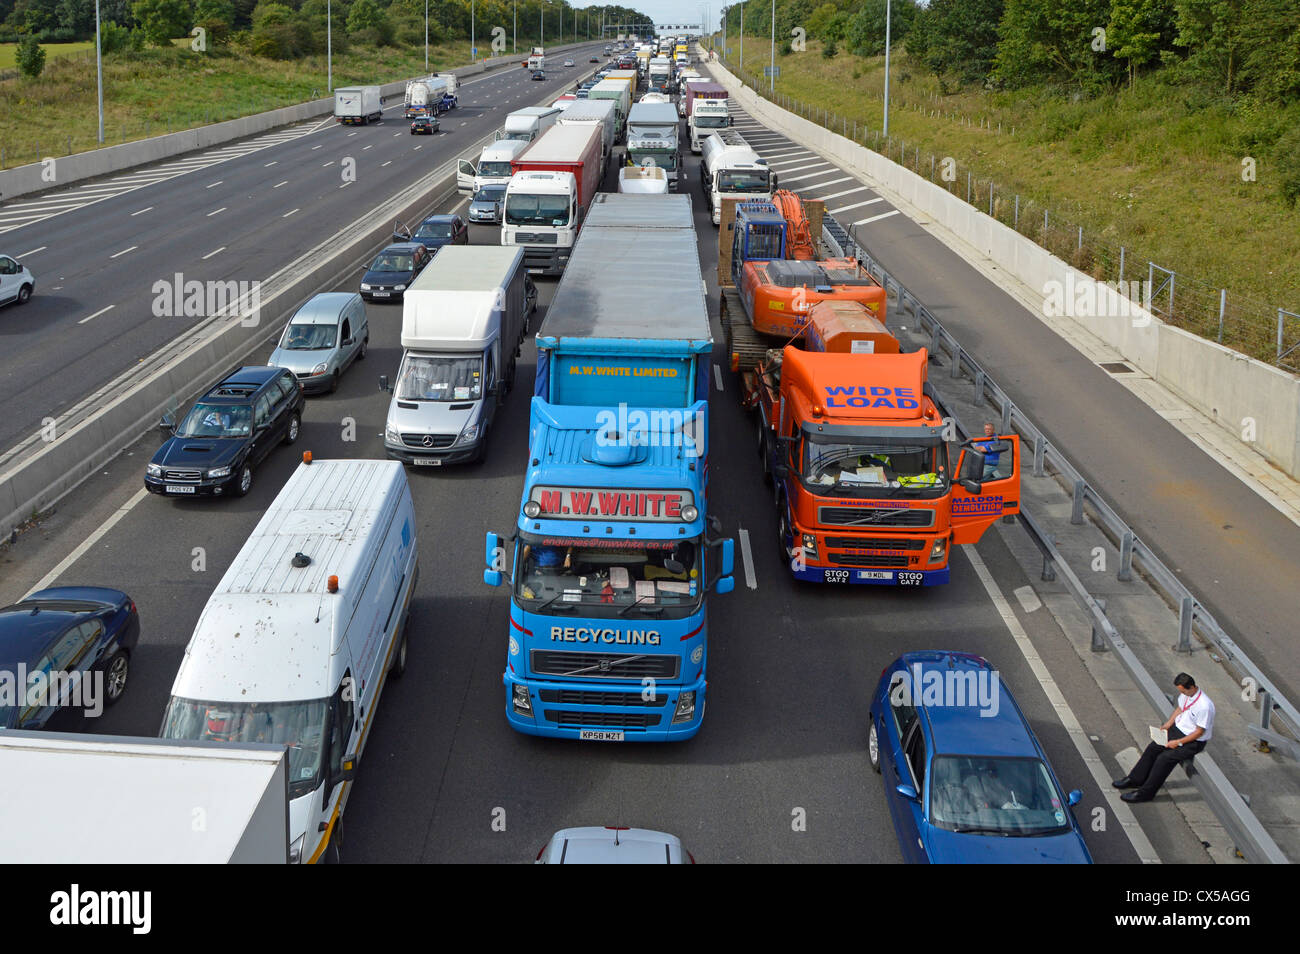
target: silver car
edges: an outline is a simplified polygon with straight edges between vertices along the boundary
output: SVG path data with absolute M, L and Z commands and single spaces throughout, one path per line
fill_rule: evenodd
M 0 304 L 15 302 L 21 304 L 27 302 L 34 290 L 35 280 L 31 272 L 12 257 L 0 254 Z
M 316 295 L 298 309 L 286 327 L 279 344 L 268 359 L 268 365 L 290 369 L 301 384 L 305 392 L 336 391 L 342 373 L 355 361 L 366 357 L 369 333 L 364 301 L 358 293 L 332 292 Z
M 471 223 L 492 224 L 500 224 L 502 220 L 502 212 L 506 187 L 503 183 L 483 186 L 474 196 L 468 208 L 468 218 Z

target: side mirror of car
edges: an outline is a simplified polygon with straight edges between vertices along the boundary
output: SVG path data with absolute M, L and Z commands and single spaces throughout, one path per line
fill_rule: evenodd
M 355 342 L 355 338 L 351 337 L 343 339 L 342 346 L 352 346 Z
M 908 800 L 915 801 L 919 800 L 918 794 L 915 788 L 909 784 L 901 784 L 896 787 L 897 793 Z
M 1081 790 L 1076 789 L 1069 792 L 1067 797 L 1068 805 L 1072 807 L 1082 802 L 1083 794 Z
M 390 392 L 392 389 L 387 375 L 380 375 L 379 380 L 379 387 L 381 391 Z
M 170 435 L 174 435 L 176 427 L 175 423 L 170 415 L 165 414 L 160 420 L 158 425 L 159 429 Z

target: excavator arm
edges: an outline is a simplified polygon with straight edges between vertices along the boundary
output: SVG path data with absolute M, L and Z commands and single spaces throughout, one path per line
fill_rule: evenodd
M 787 221 L 787 257 L 797 260 L 814 260 L 817 256 L 809 222 L 800 196 L 788 190 L 777 190 L 773 195 L 773 203 Z

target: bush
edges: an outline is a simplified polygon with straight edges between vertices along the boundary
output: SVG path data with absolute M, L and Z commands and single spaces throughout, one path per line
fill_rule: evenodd
M 1300 200 L 1300 130 L 1294 129 L 1289 133 L 1277 141 L 1277 162 L 1279 178 L 1279 192 L 1284 205 L 1293 209 Z
M 132 31 L 112 21 L 101 23 L 101 36 L 100 41 L 102 54 L 106 54 L 128 50 L 132 42 Z
M 834 40 L 829 40 L 824 46 L 822 50 L 822 56 L 829 59 L 835 57 L 838 53 L 838 49 Z
M 153 44 L 162 47 L 170 47 L 172 38 L 183 36 L 187 34 L 192 18 L 192 11 L 187 0 L 135 0 L 132 6 L 132 13 L 142 29 L 147 40 Z
M 40 76 L 43 70 L 46 58 L 46 53 L 34 36 L 26 36 L 19 42 L 16 52 L 16 63 L 21 73 L 32 80 Z

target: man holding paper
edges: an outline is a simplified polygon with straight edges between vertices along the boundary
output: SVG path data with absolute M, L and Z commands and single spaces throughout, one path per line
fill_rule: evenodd
M 1176 765 L 1192 760 L 1205 746 L 1212 736 L 1215 706 L 1187 673 L 1179 673 L 1173 682 L 1179 690 L 1177 707 L 1162 727 L 1151 727 L 1152 740 L 1136 765 L 1126 777 L 1113 781 L 1114 788 L 1137 790 L 1124 793 L 1121 797 L 1125 802 L 1144 802 L 1152 800 Z

